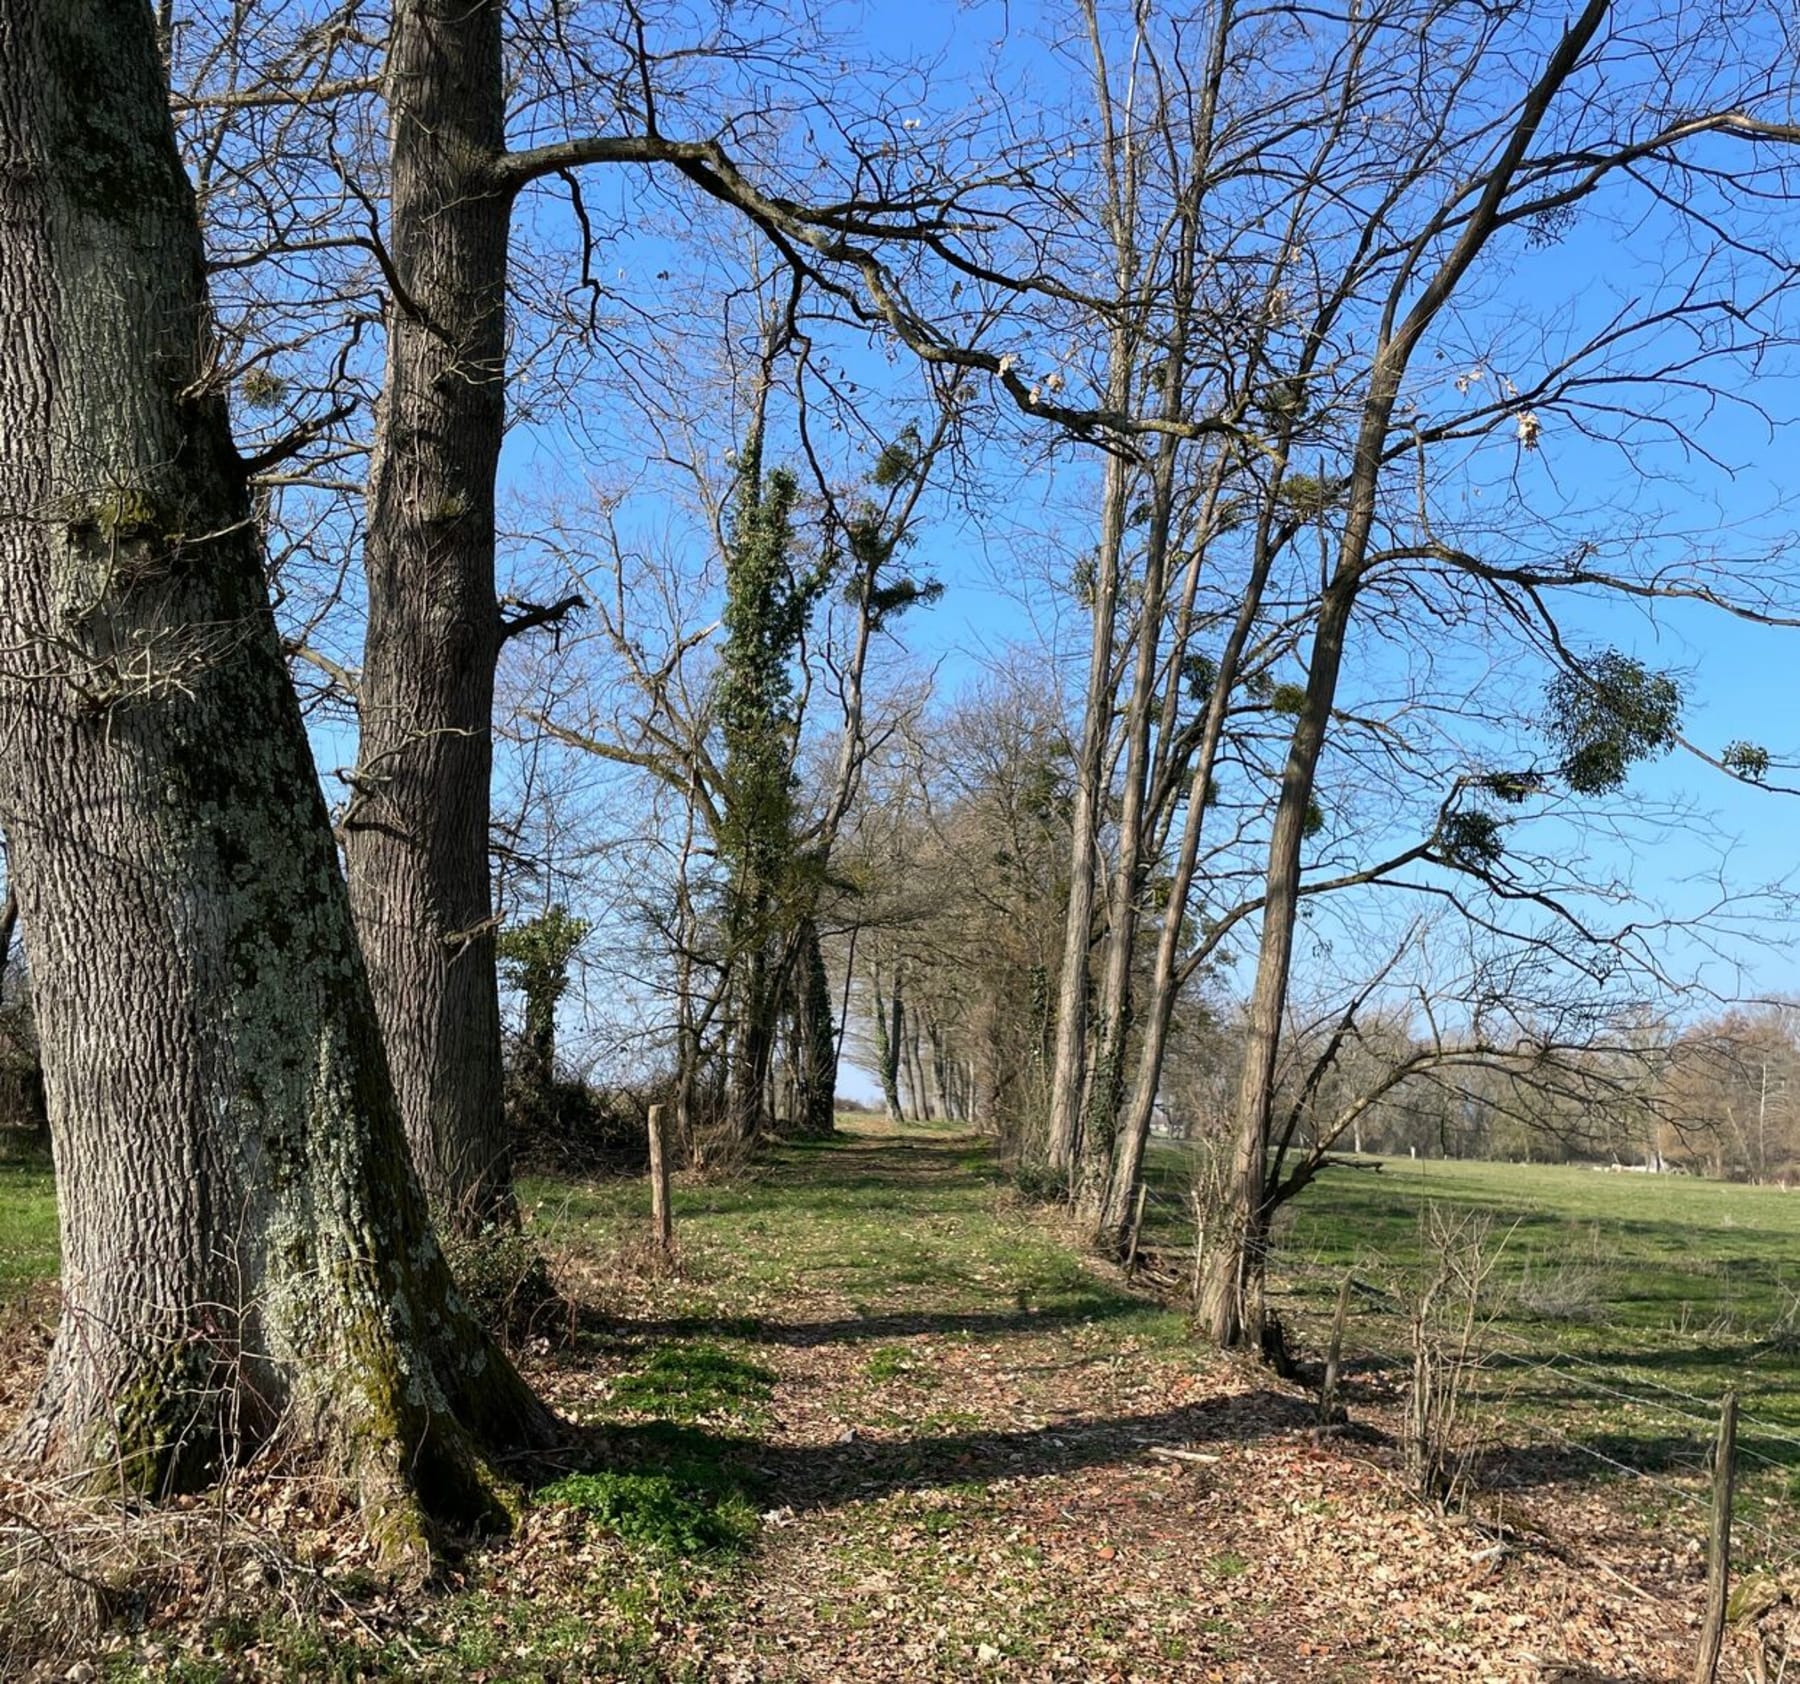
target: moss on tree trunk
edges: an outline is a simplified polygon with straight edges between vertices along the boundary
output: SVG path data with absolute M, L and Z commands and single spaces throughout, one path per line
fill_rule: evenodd
M 387 1558 L 419 1560 L 433 1528 L 503 1521 L 507 1502 L 487 1456 L 548 1439 L 553 1421 L 457 1299 L 412 1170 L 320 788 L 275 630 L 247 488 L 215 379 L 196 212 L 175 148 L 150 11 L 137 0 L 0 1 L 0 146 L 14 163 L 0 182 L 0 281 L 13 331 L 0 385 L 0 639 L 17 656 L 0 668 L 0 824 L 8 836 L 39 1013 L 62 1227 L 64 1310 L 42 1386 L 12 1450 L 55 1471 L 151 1495 L 195 1485 L 274 1438 L 350 1475 Z

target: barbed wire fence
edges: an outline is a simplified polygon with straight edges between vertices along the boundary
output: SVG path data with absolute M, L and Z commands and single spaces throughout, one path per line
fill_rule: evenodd
M 1769 1684 L 1800 1675 L 1800 1432 L 1773 1415 L 1752 1374 L 1714 1393 L 1683 1387 L 1626 1359 L 1591 1354 L 1567 1338 L 1533 1341 L 1508 1321 L 1523 1318 L 1548 1326 L 1583 1318 L 1553 1304 L 1535 1314 L 1517 1279 L 1498 1279 L 1490 1267 L 1478 1283 L 1486 1299 L 1471 1337 L 1457 1354 L 1464 1407 L 1452 1428 L 1458 1442 L 1439 1447 L 1455 1465 L 1455 1478 L 1413 1494 L 1453 1505 L 1508 1540 L 1503 1500 L 1527 1486 L 1587 1475 L 1645 1499 L 1656 1513 L 1635 1518 L 1678 1579 L 1647 1585 L 1565 1539 L 1547 1538 L 1580 1569 L 1607 1575 L 1643 1600 L 1686 1613 L 1699 1585 L 1709 1592 L 1694 1674 L 1698 1684 L 1711 1684 L 1718 1664 L 1718 1626 L 1731 1622 L 1749 1655 L 1749 1680 Z M 1420 1307 L 1434 1260 L 1369 1255 L 1350 1266 L 1278 1245 L 1269 1258 L 1272 1307 L 1317 1359 L 1301 1365 L 1296 1377 L 1320 1390 L 1322 1432 L 1361 1416 L 1406 1456 L 1409 1475 L 1420 1465 L 1420 1447 L 1406 1442 L 1420 1419 L 1417 1396 L 1423 1377 Z M 1134 1263 L 1170 1299 L 1196 1305 L 1207 1244 L 1217 1242 L 1218 1223 L 1190 1191 L 1185 1198 L 1145 1180 L 1131 1241 Z M 1752 1346 L 1777 1353 L 1794 1330 L 1771 1326 Z M 1674 1330 L 1704 1353 L 1704 1328 Z M 1503 1253 L 1510 1234 L 1488 1230 L 1480 1237 Z M 1421 1194 L 1421 1223 L 1433 1203 Z

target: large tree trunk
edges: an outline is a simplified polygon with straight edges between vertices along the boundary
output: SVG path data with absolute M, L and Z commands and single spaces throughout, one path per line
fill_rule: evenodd
M 1208 1262 L 1198 1319 L 1220 1346 L 1261 1341 L 1262 1297 L 1269 1229 L 1269 1138 L 1282 1018 L 1285 1010 L 1302 873 L 1302 850 L 1318 765 L 1326 738 L 1359 578 L 1355 569 L 1340 572 L 1326 592 L 1312 646 L 1306 694 L 1293 731 L 1271 835 L 1257 973 L 1245 1014 L 1244 1059 L 1236 1108 L 1236 1142 L 1227 1190 L 1230 1201 L 1227 1229 Z
M 369 613 L 361 683 L 359 764 L 344 832 L 353 903 L 408 1139 L 428 1196 L 443 1218 L 465 1231 L 516 1218 L 502 1102 L 501 1040 L 489 852 L 492 705 L 501 630 L 495 587 L 495 480 L 504 427 L 505 295 L 510 202 L 492 170 L 505 144 L 500 0 L 452 5 L 396 0 L 386 76 L 392 146 L 388 251 L 395 287 L 388 314 L 387 365 L 369 481 L 365 564 Z
M 729 1040 L 729 1098 L 731 1126 L 734 1137 L 748 1142 L 762 1135 L 768 1113 L 768 1093 L 779 1024 L 779 992 L 770 984 L 771 967 L 760 939 L 737 955 L 733 968 L 733 1019 Z
M 423 1546 L 425 1511 L 462 1524 L 496 1512 L 482 1453 L 547 1437 L 551 1420 L 457 1300 L 410 1167 L 326 812 L 275 630 L 243 471 L 215 382 L 195 206 L 175 148 L 150 11 L 140 0 L 0 0 L 0 293 L 8 320 L 0 389 L 0 802 L 37 992 L 59 1192 L 65 1306 L 40 1392 L 12 1448 L 56 1472 L 153 1494 L 192 1483 L 276 1432 L 349 1472 L 390 1559 Z

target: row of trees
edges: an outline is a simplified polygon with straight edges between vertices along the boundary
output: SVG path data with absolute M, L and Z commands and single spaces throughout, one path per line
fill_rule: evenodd
M 425 1510 L 459 1521 L 497 1512 L 490 1453 L 542 1441 L 553 1424 L 454 1295 L 429 1216 L 472 1231 L 515 1220 L 503 1103 L 500 956 L 526 996 L 529 1086 L 551 1085 L 559 1000 L 577 946 L 602 949 L 633 1044 L 672 1076 L 687 1135 L 825 1128 L 852 1016 L 891 1105 L 987 1122 L 1117 1247 L 1154 1117 L 1180 1085 L 1236 1077 L 1215 1118 L 1230 1155 L 1205 1317 L 1220 1342 L 1256 1336 L 1270 1216 L 1368 1109 L 1454 1071 L 1572 1113 L 1623 1076 L 1640 994 L 1669 980 L 1667 953 L 1569 840 L 1639 763 L 1685 744 L 1678 682 L 1579 631 L 1595 601 L 1681 598 L 1768 620 L 1788 612 L 1779 555 L 1733 556 L 1555 485 L 1553 450 L 1646 473 L 1702 436 L 1720 393 L 1787 351 L 1789 89 L 1778 13 L 1748 4 L 1720 17 L 1385 0 L 1338 15 L 1076 2 L 1028 52 L 1028 91 L 1000 58 L 938 93 L 913 72 L 849 71 L 824 18 L 771 18 L 768 33 L 589 6 L 273 0 L 250 6 L 0 0 L 0 261 L 13 347 L 0 374 L 0 810 L 29 958 L 63 1210 L 65 1309 L 24 1452 L 160 1492 L 283 1435 L 345 1463 L 396 1554 L 423 1545 Z M 939 588 L 908 546 L 959 529 L 1000 547 L 1080 629 L 1077 684 L 1016 658 L 945 707 L 894 649 Z M 1565 256 L 1597 238 L 1646 261 L 1606 309 L 1566 302 Z M 1306 1025 L 1291 983 L 1307 931 L 1346 950 Z M 309 751 L 350 725 L 356 758 L 329 813 Z M 1358 1112 L 1353 1068 L 1386 1026 L 1394 1077 Z M 1769 755 L 1739 742 L 1706 756 L 1740 779 L 1769 779 Z M 509 425 L 554 465 L 502 474 Z
M 426 1216 L 472 1230 L 514 1218 L 502 1113 L 491 807 L 497 658 L 514 638 L 559 627 L 580 601 L 502 597 L 495 576 L 498 459 L 507 418 L 509 267 L 520 198 L 550 178 L 567 187 L 580 291 L 591 291 L 595 235 L 577 169 L 645 164 L 742 214 L 782 259 L 792 298 L 769 332 L 770 357 L 805 355 L 793 301 L 808 286 L 947 367 L 939 397 L 976 369 L 1032 402 L 998 357 L 913 318 L 867 239 L 941 248 L 935 169 L 871 202 L 802 207 L 769 159 L 764 185 L 743 174 L 725 139 L 769 137 L 770 111 L 710 112 L 694 136 L 670 137 L 691 90 L 732 65 L 763 95 L 770 43 L 721 34 L 700 43 L 552 11 L 520 14 L 510 49 L 501 7 L 402 0 L 375 29 L 354 5 L 181 8 L 92 0 L 47 15 L 21 1 L 0 11 L 8 76 L 6 266 L 15 330 L 2 396 L 8 412 L 4 826 L 30 957 L 64 1221 L 64 1312 L 46 1380 L 17 1446 L 32 1458 L 160 1492 L 284 1434 L 344 1462 L 396 1554 L 422 1542 L 421 1511 L 459 1521 L 497 1513 L 485 1453 L 543 1439 L 549 1421 L 456 1299 Z M 712 1051 L 735 1127 L 754 1134 L 770 1110 L 774 1044 L 791 1015 L 791 1087 L 816 1127 L 829 1104 L 836 1055 L 813 905 L 862 760 L 859 690 L 869 642 L 929 588 L 888 572 L 922 468 L 919 434 L 883 449 L 871 478 L 887 499 L 825 504 L 812 557 L 795 559 L 792 476 L 763 466 L 763 382 L 717 528 L 728 581 L 721 663 L 681 773 L 690 820 L 708 796 L 716 901 L 681 914 L 722 934 L 711 956 L 679 940 L 683 1096 L 701 1080 L 707 1013 L 724 1011 Z M 803 821 L 790 798 L 805 706 L 788 670 L 826 586 L 841 584 L 857 628 L 836 679 L 845 722 L 836 795 Z M 350 709 L 358 748 L 343 807 L 326 821 L 288 664 L 326 680 L 300 693 L 319 720 Z M 566 284 L 532 324 L 598 358 L 613 347 L 593 313 L 571 325 Z M 830 166 L 854 177 L 901 122 L 880 110 Z M 556 972 L 521 934 L 508 951 L 522 978 Z M 526 1038 L 541 1063 L 552 1039 L 541 1001 Z M 363 628 L 361 661 L 343 659 L 346 620 Z
M 1248 971 L 1222 1244 L 1210 1259 L 1203 1315 L 1221 1343 L 1256 1334 L 1269 1226 L 1295 1121 L 1278 1115 L 1291 985 L 1303 910 L 1325 895 L 1449 906 L 1430 945 L 1390 932 L 1340 1018 L 1340 1043 L 1380 994 L 1465 946 L 1472 975 L 1435 1040 L 1437 1061 L 1539 1064 L 1620 1024 L 1632 991 L 1668 981 L 1664 957 L 1629 918 L 1606 915 L 1614 887 L 1527 848 L 1533 820 L 1570 821 L 1681 740 L 1680 685 L 1628 656 L 1581 639 L 1577 602 L 1696 597 L 1743 615 L 1781 617 L 1781 578 L 1751 567 L 1730 578 L 1720 554 L 1559 493 L 1543 466 L 1548 439 L 1579 437 L 1584 461 L 1610 446 L 1640 469 L 1658 434 L 1688 436 L 1688 393 L 1736 384 L 1726 369 L 1784 348 L 1785 241 L 1761 207 L 1786 195 L 1792 128 L 1757 117 L 1767 86 L 1730 62 L 1642 55 L 1602 3 L 1555 23 L 1529 6 L 1457 19 L 1398 3 L 1319 23 L 1218 8 L 1193 18 L 1136 15 L 1116 32 L 1091 8 L 1074 43 L 1090 81 L 1095 144 L 1051 191 L 1094 212 L 1073 224 L 1082 255 L 1054 272 L 1107 276 L 1106 307 L 1065 292 L 1040 303 L 1046 340 L 1078 336 L 1095 350 L 1083 374 L 1106 409 L 1130 419 L 1106 456 L 1079 583 L 1092 631 L 1087 683 L 1071 753 L 1070 865 L 1041 1152 L 1106 1247 L 1120 1243 L 1183 989 L 1239 942 Z M 1605 311 L 1545 319 L 1546 252 L 1597 224 L 1621 240 L 1647 217 L 1657 249 L 1640 290 Z M 1765 751 L 1740 742 L 1709 756 L 1739 777 L 1766 776 Z M 1480 670 L 1451 668 L 1458 639 Z

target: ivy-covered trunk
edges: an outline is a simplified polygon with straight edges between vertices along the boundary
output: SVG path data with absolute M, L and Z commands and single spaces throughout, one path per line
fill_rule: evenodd
M 276 633 L 244 474 L 216 383 L 195 204 L 176 152 L 150 9 L 139 0 L 0 0 L 0 292 L 8 324 L 0 380 L 0 805 L 36 990 L 60 1201 L 64 1306 L 44 1381 L 12 1448 L 55 1472 L 153 1494 L 195 1483 L 273 1434 L 349 1473 L 389 1560 L 423 1549 L 431 1516 L 462 1525 L 500 1513 L 484 1454 L 546 1439 L 552 1421 L 457 1299 L 412 1173 L 323 800 Z
M 494 168 L 504 149 L 502 8 L 498 0 L 396 0 L 385 81 L 390 120 L 390 211 L 385 241 L 394 284 L 387 320 L 387 366 L 368 485 L 366 646 L 360 684 L 360 758 L 343 831 L 355 912 L 412 1154 L 433 1206 L 465 1231 L 515 1217 L 503 1108 L 501 1039 L 489 849 L 494 677 L 502 633 L 495 584 L 495 479 L 504 429 L 505 298 L 510 199 Z
M 770 968 L 765 951 L 759 943 L 739 953 L 733 973 L 733 1017 L 731 1026 L 728 1095 L 733 1132 L 738 1139 L 753 1140 L 762 1133 L 767 1119 L 768 1090 L 777 1038 L 779 999 L 767 980 Z
M 557 1057 L 557 1018 L 560 1002 L 568 989 L 570 966 L 590 928 L 585 920 L 574 918 L 561 905 L 552 905 L 538 915 L 504 930 L 497 944 L 501 963 L 522 1001 L 522 1024 L 512 1072 L 513 1107 L 519 1118 L 536 1128 L 553 1127 L 558 1120 Z
M 905 1031 L 904 962 L 896 965 L 890 999 L 884 1002 L 881 992 L 881 981 L 879 965 L 873 970 L 874 1022 L 878 1070 L 887 1118 L 893 1123 L 905 1121 L 899 1086 L 902 1039 Z
M 727 880 L 725 928 L 731 979 L 730 1096 L 733 1129 L 739 1138 L 753 1139 L 767 1123 L 769 1081 L 796 949 L 797 914 L 803 919 L 813 888 L 797 852 L 793 786 L 799 718 L 790 669 L 809 617 L 830 577 L 826 561 L 802 570 L 793 561 L 791 519 L 798 486 L 785 469 L 764 473 L 760 408 L 740 458 L 726 557 L 726 604 L 717 707 L 724 744 L 722 821 L 717 841 Z

